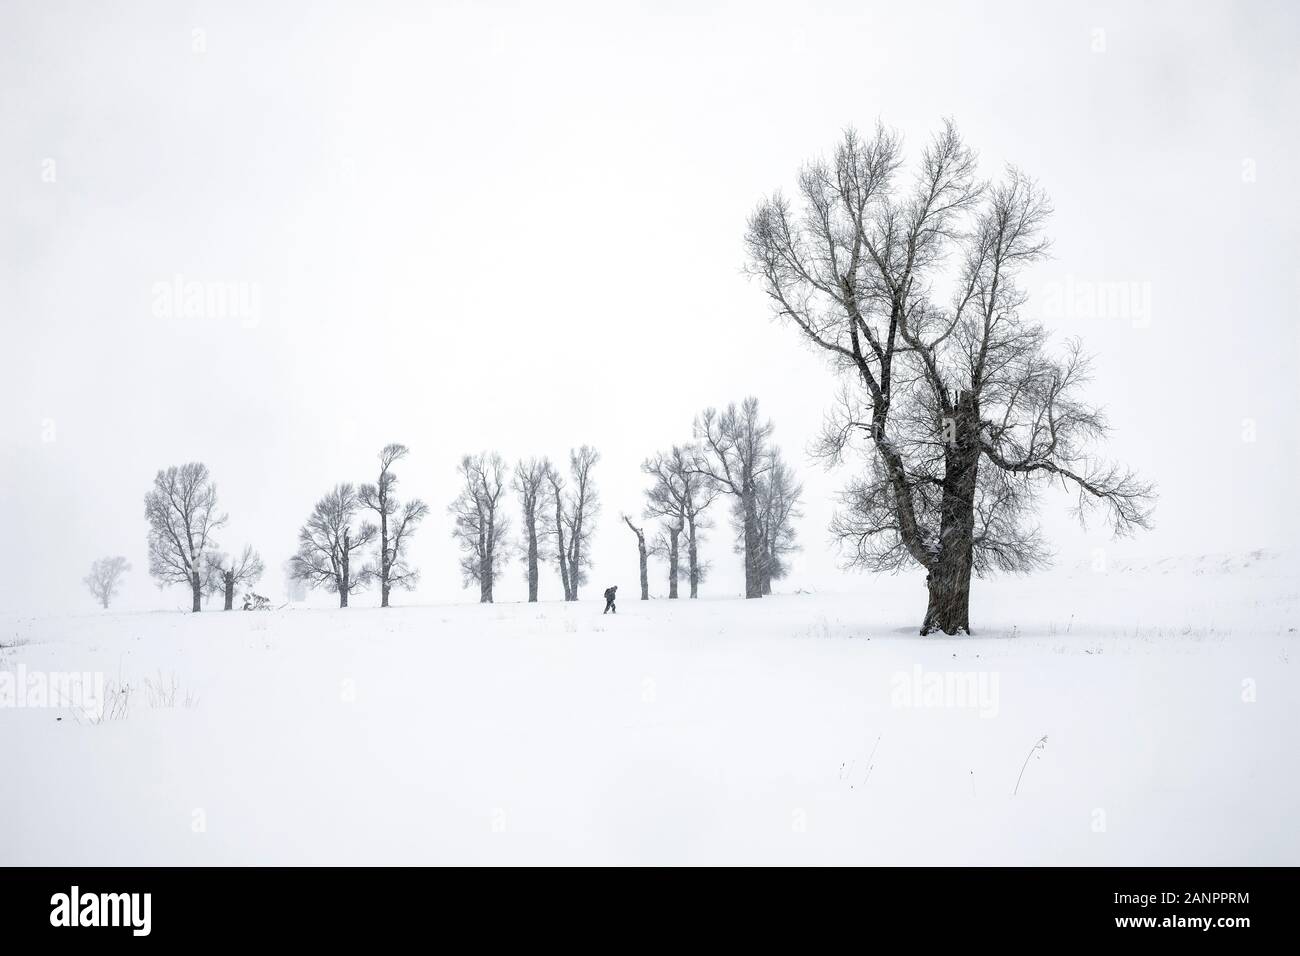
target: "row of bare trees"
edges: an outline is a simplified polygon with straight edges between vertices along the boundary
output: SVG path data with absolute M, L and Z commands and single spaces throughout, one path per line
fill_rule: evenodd
M 588 446 L 571 451 L 567 474 L 545 458 L 520 461 L 510 475 L 499 453 L 468 455 L 461 460 L 462 490 L 450 507 L 466 585 L 477 582 L 482 602 L 492 602 L 495 582 L 510 551 L 510 524 L 504 508 L 507 489 L 518 494 L 524 517 L 523 555 L 527 569 L 530 602 L 538 599 L 541 564 L 556 561 L 566 601 L 575 601 L 591 567 L 590 545 L 600 501 L 592 473 L 600 454 Z M 396 491 L 398 480 L 394 466 L 410 453 L 404 444 L 390 444 L 380 452 L 378 477 L 373 484 L 338 483 L 318 501 L 299 533 L 299 547 L 287 565 L 291 579 L 338 594 L 340 607 L 348 607 L 350 596 L 375 582 L 379 586 L 381 607 L 389 606 L 392 589 L 413 589 L 420 575 L 407 559 L 407 545 L 430 508 L 419 498 L 401 501 Z M 256 582 L 265 571 L 260 556 L 249 546 L 235 559 L 218 550 L 215 534 L 229 519 L 219 508 L 216 487 L 204 463 L 190 463 L 160 470 L 145 501 L 149 532 L 150 573 L 161 586 L 180 582 L 192 590 L 192 611 L 200 611 L 205 594 L 224 593 L 226 610 L 231 609 L 236 588 Z M 84 583 L 106 608 L 129 565 L 123 557 L 96 561 Z
M 695 418 L 692 443 L 674 446 L 646 460 L 641 469 L 650 479 L 643 517 L 661 522 L 658 533 L 647 543 L 646 530 L 624 514 L 623 520 L 636 537 L 640 570 L 641 598 L 649 599 L 647 558 L 655 555 L 668 561 L 668 598 L 677 599 L 684 544 L 689 597 L 696 598 L 707 567 L 698 554 L 703 531 L 711 526 L 704 512 L 722 495 L 732 498 L 732 517 L 737 536 L 737 552 L 742 556 L 746 598 L 758 598 L 772 592 L 772 581 L 781 579 L 788 571 L 787 556 L 797 548 L 793 521 L 801 516 L 799 505 L 803 490 L 772 440 L 773 424 L 760 416 L 758 400 L 752 397 L 724 409 L 708 408 Z
M 772 423 L 760 417 L 757 398 L 721 410 L 709 408 L 696 418 L 693 442 L 677 445 L 646 460 L 641 469 L 651 479 L 642 516 L 660 525 L 649 530 L 626 513 L 620 517 L 636 538 L 642 599 L 649 599 L 649 559 L 656 556 L 667 561 L 669 599 L 677 599 L 683 564 L 691 598 L 696 598 L 708 567 L 699 554 L 704 531 L 711 526 L 704 512 L 724 494 L 733 497 L 733 516 L 746 572 L 746 597 L 762 597 L 788 570 L 788 555 L 797 548 L 794 529 L 803 490 L 771 439 Z M 454 520 L 452 533 L 461 550 L 460 564 L 465 587 L 477 586 L 481 603 L 493 602 L 496 584 L 508 560 L 516 554 L 524 563 L 529 603 L 539 600 L 542 566 L 555 564 L 565 601 L 578 601 L 580 587 L 586 584 L 591 566 L 590 544 L 601 507 L 593 472 L 601 455 L 586 445 L 570 451 L 567 470 L 545 457 L 521 459 L 511 469 L 499 453 L 486 451 L 461 458 L 461 490 L 448 509 Z M 517 541 L 507 512 L 508 496 L 514 495 L 522 521 Z
M 149 571 L 160 587 L 180 583 L 190 588 L 194 613 L 201 610 L 203 596 L 220 592 L 224 597 L 224 610 L 232 610 L 235 588 L 256 583 L 264 571 L 260 555 L 247 545 L 236 559 L 218 549 L 215 533 L 227 523 L 228 516 L 219 509 L 216 487 L 205 464 L 192 462 L 157 471 L 152 489 L 145 495 L 145 516 L 149 526 L 148 537 Z
M 418 525 L 428 515 L 428 505 L 418 498 L 401 501 L 396 492 L 398 479 L 393 467 L 410 453 L 405 445 L 393 443 L 384 447 L 379 454 L 379 471 L 375 482 L 358 485 L 339 483 L 318 501 L 299 533 L 299 548 L 290 563 L 290 575 L 313 588 L 320 587 L 338 595 L 340 608 L 348 607 L 350 595 L 376 582 L 379 586 L 381 607 L 389 607 L 391 591 L 395 588 L 410 590 L 418 583 L 419 572 L 407 562 L 407 547 Z
M 642 516 L 660 523 L 649 533 L 625 514 L 622 518 L 637 538 L 642 598 L 649 598 L 648 560 L 652 555 L 668 561 L 669 598 L 677 599 L 682 575 L 695 599 L 708 567 L 699 554 L 704 531 L 712 526 L 706 512 L 722 496 L 731 496 L 738 551 L 743 557 L 747 597 L 762 597 L 787 570 L 786 556 L 796 548 L 793 524 L 802 490 L 771 439 L 772 423 L 760 417 L 756 398 L 723 409 L 706 409 L 695 421 L 693 442 L 675 446 L 646 460 L 641 469 L 651 479 Z M 601 455 L 586 444 L 570 451 L 566 470 L 544 457 L 521 459 L 510 469 L 498 452 L 465 455 L 460 462 L 461 490 L 449 507 L 465 586 L 477 585 L 481 603 L 493 602 L 496 582 L 510 556 L 518 555 L 524 563 L 530 603 L 539 600 L 541 567 L 554 563 L 566 601 L 576 601 L 591 569 L 591 543 L 602 504 L 593 473 Z M 392 589 L 413 589 L 420 575 L 407 559 L 409 541 L 430 510 L 420 498 L 399 499 L 395 466 L 409 454 L 405 445 L 389 444 L 380 451 L 378 476 L 372 484 L 338 483 L 318 501 L 300 531 L 298 549 L 287 565 L 291 579 L 338 594 L 340 607 L 348 607 L 350 595 L 377 583 L 382 607 L 389 606 Z M 160 470 L 146 499 L 151 574 L 160 584 L 183 583 L 192 590 L 194 612 L 200 610 L 204 595 L 221 594 L 229 611 L 237 588 L 255 583 L 265 571 L 261 557 L 248 545 L 236 558 L 220 551 L 214 534 L 229 520 L 219 507 L 215 484 L 202 462 Z M 120 558 L 97 561 L 85 583 L 106 607 L 129 564 Z M 516 543 L 507 509 L 510 494 L 517 500 L 523 524 Z
M 693 445 L 674 445 L 668 451 L 659 453 L 643 462 L 642 470 L 651 480 L 643 513 L 645 518 L 660 521 L 660 528 L 650 552 L 668 561 L 668 598 L 677 599 L 682 564 L 680 551 L 685 547 L 686 571 L 690 599 L 697 598 L 708 565 L 700 559 L 699 549 L 704 531 L 711 526 L 705 513 L 719 495 L 716 485 L 694 467 L 698 456 Z M 643 598 L 647 590 L 643 579 Z
M 570 451 L 568 471 L 563 471 L 547 457 L 519 460 L 511 471 L 497 452 L 486 452 L 464 456 L 460 465 L 462 489 L 448 508 L 454 519 L 453 536 L 462 551 L 461 568 L 466 587 L 477 583 L 481 603 L 493 602 L 495 584 L 509 555 L 517 553 L 525 564 L 529 603 L 539 599 L 541 566 L 553 561 L 557 566 L 565 601 L 578 601 L 579 588 L 587 582 L 591 563 L 590 546 L 601 504 L 593 472 L 601 456 L 595 449 L 585 445 Z M 519 542 L 510 542 L 510 522 L 505 510 L 507 491 L 516 495 L 523 521 Z
M 429 509 L 419 498 L 401 502 L 395 492 L 397 478 L 393 466 L 409 453 L 405 445 L 389 444 L 381 451 L 379 472 L 374 484 L 338 484 L 318 501 L 300 531 L 298 549 L 287 565 L 291 579 L 338 594 L 341 608 L 347 606 L 350 595 L 374 582 L 379 586 L 382 606 L 388 606 L 393 588 L 413 588 L 419 575 L 406 561 L 406 546 Z M 225 610 L 232 610 L 236 589 L 257 583 L 265 571 L 261 556 L 249 545 L 235 557 L 220 550 L 215 535 L 229 520 L 219 507 L 216 486 L 205 464 L 194 462 L 159 470 L 145 499 L 150 573 L 160 586 L 183 584 L 191 590 L 193 612 L 201 611 L 204 595 L 222 594 Z M 106 608 L 129 565 L 120 557 L 97 560 L 84 583 Z
M 191 589 L 194 611 L 200 610 L 202 598 L 218 594 L 224 595 L 224 610 L 232 610 L 235 590 L 259 581 L 264 569 L 260 556 L 249 545 L 234 559 L 218 549 L 212 533 L 226 522 L 226 516 L 216 513 L 216 489 L 202 463 L 191 463 L 158 471 L 152 490 L 146 496 L 146 517 L 150 525 L 148 541 L 151 574 L 161 587 L 174 583 L 182 583 Z M 124 556 L 110 556 L 94 561 L 83 583 L 105 610 L 119 593 L 123 577 L 132 567 Z

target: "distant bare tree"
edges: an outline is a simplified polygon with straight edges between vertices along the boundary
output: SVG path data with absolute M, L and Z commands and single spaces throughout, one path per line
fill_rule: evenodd
M 678 598 L 679 540 L 684 531 L 686 537 L 687 571 L 691 598 L 696 598 L 704 569 L 699 559 L 698 546 L 701 540 L 701 532 L 709 526 L 704 513 L 721 492 L 717 483 L 695 469 L 694 463 L 699 454 L 697 448 L 674 445 L 668 452 L 662 452 L 642 463 L 642 470 L 653 479 L 647 494 L 646 517 L 663 518 L 663 526 L 651 551 L 666 557 L 669 564 L 669 598 Z
M 381 607 L 389 607 L 390 591 L 394 586 L 410 591 L 418 583 L 419 573 L 405 561 L 405 548 L 419 524 L 428 514 L 428 505 L 417 497 L 402 504 L 394 493 L 398 479 L 391 467 L 410 453 L 405 445 L 393 443 L 382 448 L 379 456 L 381 467 L 376 484 L 362 484 L 357 494 L 361 506 L 378 514 L 379 551 L 374 562 L 367 564 L 363 571 L 366 576 L 380 581 Z
M 757 508 L 761 563 L 760 568 L 760 582 L 764 594 L 772 594 L 772 580 L 782 580 L 789 572 L 787 556 L 798 549 L 794 521 L 802 516 L 799 506 L 803 489 L 777 448 L 772 451 L 770 468 L 758 483 Z
M 246 546 L 237 560 L 223 553 L 211 551 L 205 556 L 206 586 L 211 593 L 221 593 L 224 598 L 224 610 L 228 611 L 233 609 L 235 589 L 240 586 L 250 586 L 258 581 L 264 572 L 263 562 L 257 552 L 250 546 Z
M 625 513 L 621 518 L 634 534 L 637 540 L 639 563 L 639 575 L 641 594 L 641 600 L 649 600 L 647 545 L 644 528 L 634 525 L 629 517 Z
M 92 594 L 101 604 L 104 609 L 108 608 L 112 599 L 117 595 L 123 575 L 132 568 L 124 556 L 115 557 L 104 557 L 93 562 L 89 574 L 82 580 Z
M 681 576 L 680 561 L 680 542 L 684 528 L 681 524 L 664 521 L 648 546 L 648 555 L 668 562 L 668 599 L 677 599 L 679 595 L 679 581 Z
M 546 545 L 550 524 L 546 508 L 547 476 L 553 469 L 548 459 L 531 458 L 517 462 L 512 482 L 512 489 L 518 494 L 523 518 L 523 535 L 520 545 L 526 568 L 528 588 L 528 602 L 538 601 L 540 563 L 548 559 L 549 551 Z M 567 568 L 563 577 L 567 580 Z
M 695 436 L 699 444 L 691 467 L 710 481 L 724 493 L 734 496 L 741 529 L 746 598 L 762 598 L 762 562 L 757 499 L 759 483 L 771 463 L 769 443 L 773 429 L 772 422 L 761 420 L 756 397 L 748 397 L 739 408 L 733 403 L 722 413 L 713 408 L 706 409 L 695 421 Z
M 204 563 L 206 553 L 217 546 L 212 534 L 226 523 L 227 516 L 218 512 L 216 488 L 204 463 L 193 462 L 180 466 L 173 466 L 159 471 L 154 480 L 154 487 L 145 495 L 145 515 L 148 525 L 149 573 L 163 586 L 174 583 L 185 583 L 191 589 L 193 613 L 200 611 L 204 585 Z
M 504 545 L 508 532 L 508 520 L 503 512 L 506 483 L 504 462 L 498 453 L 485 453 L 463 456 L 460 468 L 464 481 L 461 492 L 448 508 L 455 519 L 453 534 L 462 550 L 461 567 L 466 587 L 472 580 L 479 583 L 481 603 L 492 603 L 494 583 L 508 549 Z
M 284 577 L 285 597 L 291 602 L 301 602 L 306 600 L 307 589 L 305 582 L 295 575 L 295 563 L 292 557 L 283 563 L 281 567 Z
M 546 476 L 550 491 L 550 505 L 556 516 L 552 532 L 556 538 L 556 552 L 566 601 L 577 601 L 579 587 L 586 583 L 591 561 L 589 547 L 599 509 L 599 498 L 592 471 L 600 456 L 596 450 L 585 445 L 570 452 L 570 476 L 573 486 L 568 488 L 565 478 L 553 467 L 549 468 Z
M 1035 183 L 1013 167 L 994 185 L 978 179 L 976 156 L 949 122 L 922 151 L 914 178 L 900 179 L 904 158 L 900 136 L 879 126 L 869 138 L 848 130 L 830 161 L 811 162 L 799 172 L 796 204 L 778 193 L 762 201 L 748 221 L 749 272 L 759 279 L 777 317 L 794 325 L 805 340 L 826 352 L 844 387 L 839 409 L 830 417 L 821 450 L 830 462 L 838 464 L 856 436 L 863 439 L 864 472 L 847 487 L 833 529 L 861 568 L 892 571 L 913 562 L 927 570 L 928 605 L 921 631 L 968 632 L 971 573 L 1030 570 L 1048 557 L 1031 518 L 1039 490 L 1054 482 L 1076 489 L 1078 516 L 1100 505 L 1119 536 L 1148 526 L 1154 489 L 1130 471 L 1097 458 L 1091 446 L 1108 431 L 1102 411 L 1077 397 L 1087 378 L 1087 362 L 1075 342 L 1058 358 L 1048 352 L 1047 333 L 1019 313 L 1027 298 L 1017 283 L 1018 272 L 1045 255 L 1049 200 Z M 945 287 L 953 290 L 947 303 L 931 296 Z
M 569 550 L 566 533 L 565 510 L 567 495 L 567 481 L 560 471 L 548 460 L 545 475 L 549 491 L 548 507 L 554 512 L 554 520 L 551 526 L 551 532 L 555 538 L 555 553 L 565 601 L 571 601 L 573 592 L 569 567 Z
M 379 532 L 373 524 L 364 521 L 359 527 L 353 527 L 362 506 L 357 490 L 351 483 L 338 484 L 316 504 L 308 520 L 299 532 L 299 550 L 292 559 L 294 576 L 312 588 L 323 586 L 330 592 L 338 594 L 340 608 L 348 607 L 350 593 L 363 589 L 368 581 L 362 569 L 353 574 L 353 554 L 371 545 Z

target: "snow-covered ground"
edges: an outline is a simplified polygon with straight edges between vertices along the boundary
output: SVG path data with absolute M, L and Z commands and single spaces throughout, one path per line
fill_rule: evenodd
M 1297 677 L 1300 564 L 1292 555 L 1258 553 L 1061 570 L 1033 577 L 977 583 L 972 611 L 976 638 L 920 637 L 915 633 L 924 595 L 918 579 L 862 576 L 857 594 L 794 594 L 759 600 L 621 601 L 617 617 L 603 616 L 596 586 L 577 604 L 327 609 L 294 607 L 272 612 L 103 614 L 0 621 L 0 671 L 29 680 L 7 703 L 40 704 L 37 686 L 67 672 L 101 672 L 109 686 L 132 688 L 125 716 L 97 723 L 66 707 L 0 708 L 0 864 L 473 863 L 1300 864 L 1300 681 Z

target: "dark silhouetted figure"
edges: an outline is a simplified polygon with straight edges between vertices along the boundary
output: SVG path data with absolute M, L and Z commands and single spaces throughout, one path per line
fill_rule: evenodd
M 606 600 L 606 605 L 602 614 L 609 612 L 616 612 L 615 602 L 616 598 L 617 586 L 612 586 L 604 591 L 604 596 Z

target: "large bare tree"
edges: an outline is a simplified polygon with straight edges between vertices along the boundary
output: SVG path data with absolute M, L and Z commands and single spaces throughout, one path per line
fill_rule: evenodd
M 363 506 L 356 488 L 350 483 L 338 484 L 317 503 L 299 534 L 299 550 L 291 560 L 295 577 L 313 588 L 323 586 L 330 592 L 338 594 L 340 608 L 347 608 L 351 594 L 365 587 L 368 577 L 361 568 L 354 569 L 354 556 L 372 543 L 378 534 L 376 526 L 368 522 L 354 525 Z
M 428 505 L 417 497 L 401 503 L 394 490 L 398 480 L 392 465 L 409 455 L 408 447 L 392 442 L 382 449 L 379 456 L 381 467 L 376 484 L 363 484 L 358 491 L 360 505 L 378 515 L 378 539 L 379 549 L 374 561 L 362 569 L 365 575 L 380 582 L 381 607 L 388 607 L 393 586 L 410 591 L 418 583 L 419 573 L 406 562 L 405 549 L 418 525 L 428 514 Z
M 117 595 L 122 577 L 132 568 L 126 558 L 121 556 L 101 558 L 93 562 L 89 573 L 82 581 L 105 610 L 108 608 L 112 599 Z
M 804 490 L 778 449 L 773 449 L 770 466 L 758 483 L 757 504 L 757 517 L 760 557 L 760 582 L 763 595 L 772 594 L 772 581 L 783 579 L 789 572 L 788 555 L 798 550 L 794 522 L 803 515 L 799 507 Z
M 1030 570 L 1045 561 L 1046 552 L 1031 519 L 1040 490 L 1053 481 L 1074 489 L 1079 516 L 1100 505 L 1117 536 L 1148 526 L 1154 489 L 1127 469 L 1102 460 L 1092 448 L 1108 429 L 1101 411 L 1078 396 L 1089 366 L 1077 343 L 1068 343 L 1060 355 L 1050 352 L 1046 331 L 1020 314 L 1026 299 L 1016 280 L 1022 269 L 1045 255 L 1049 202 L 1040 187 L 1013 167 L 993 184 L 979 180 L 976 155 L 948 122 L 922 151 L 912 176 L 905 176 L 901 138 L 880 126 L 867 138 L 847 130 L 830 160 L 809 162 L 800 172 L 794 201 L 779 193 L 761 201 L 747 224 L 748 269 L 759 279 L 777 315 L 828 356 L 843 385 L 841 400 L 829 419 L 821 451 L 835 464 L 853 447 L 864 455 L 862 472 L 846 489 L 834 528 L 857 566 L 890 571 L 914 562 L 927 570 L 928 605 L 921 631 L 968 632 L 971 573 Z
M 547 547 L 550 525 L 546 503 L 548 483 L 547 476 L 553 468 L 548 459 L 531 458 L 517 462 L 512 479 L 512 488 L 518 496 L 523 520 L 523 535 L 520 542 L 521 555 L 525 563 L 529 603 L 537 602 L 539 593 L 539 569 L 542 562 L 548 559 L 550 551 Z
M 455 520 L 453 534 L 462 551 L 461 566 L 465 587 L 472 581 L 479 583 L 480 603 L 492 603 L 495 581 L 507 552 L 505 542 L 508 532 L 508 520 L 503 511 L 506 486 L 505 465 L 499 453 L 485 453 L 463 456 L 460 468 L 463 481 L 461 492 L 448 508 Z
M 583 445 L 579 449 L 571 450 L 569 476 L 567 480 L 555 467 L 548 468 L 547 477 L 550 493 L 549 505 L 555 513 L 554 533 L 556 540 L 556 553 L 566 601 L 578 601 L 579 586 L 586 583 L 591 563 L 590 542 L 595 529 L 595 520 L 599 513 L 599 497 L 592 472 L 600 457 L 595 449 Z
M 723 492 L 733 496 L 741 534 L 746 598 L 762 598 L 762 563 L 757 498 L 759 481 L 771 466 L 770 440 L 773 429 L 771 421 L 761 420 L 757 398 L 749 397 L 738 407 L 733 403 L 721 412 L 714 408 L 707 409 L 695 419 L 694 430 L 698 447 L 691 467 Z
M 694 463 L 699 453 L 695 447 L 675 445 L 668 451 L 660 453 L 642 463 L 642 469 L 653 481 L 647 492 L 646 517 L 662 519 L 663 527 L 654 544 L 653 552 L 667 558 L 669 565 L 669 598 L 678 598 L 679 542 L 684 532 L 690 597 L 695 599 L 706 567 L 700 561 L 698 549 L 702 533 L 709 525 L 704 513 L 720 494 L 718 485 L 696 469 Z
M 639 577 L 641 600 L 649 600 L 648 565 L 648 550 L 644 527 L 633 524 L 629 516 L 625 514 L 621 516 L 623 520 L 636 537 L 639 562 Z
M 233 609 L 234 594 L 237 587 L 250 586 L 258 581 L 264 573 L 264 566 L 259 554 L 250 546 L 245 547 L 238 558 L 233 558 L 227 554 L 211 551 L 205 556 L 206 588 L 210 593 L 221 593 L 224 599 L 224 610 L 229 611 Z
M 174 466 L 158 471 L 152 489 L 145 495 L 145 515 L 148 525 L 149 573 L 162 585 L 181 583 L 191 588 L 193 613 L 200 611 L 204 588 L 205 554 L 217 546 L 212 534 L 226 523 L 227 516 L 218 511 L 216 488 L 205 464 L 193 462 L 180 466 Z

